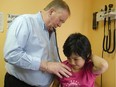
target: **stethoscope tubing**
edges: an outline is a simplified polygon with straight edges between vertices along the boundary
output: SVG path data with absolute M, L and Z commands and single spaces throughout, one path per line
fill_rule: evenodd
M 108 35 L 104 34 L 106 33 L 106 18 L 104 18 L 104 31 L 103 44 L 103 51 L 107 52 L 108 53 L 113 53 L 115 51 L 115 47 L 116 43 L 115 45 L 116 41 L 115 38 L 116 40 L 115 36 L 116 38 L 115 34 L 116 30 L 115 27 L 116 29 L 115 24 L 115 18 L 114 21 L 114 25 L 113 38 L 113 47 L 111 51 L 111 38 L 112 40 L 111 35 L 111 20 L 109 16 L 108 18 Z

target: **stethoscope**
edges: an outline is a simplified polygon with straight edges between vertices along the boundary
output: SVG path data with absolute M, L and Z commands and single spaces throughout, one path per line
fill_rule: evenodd
M 58 46 L 57 37 L 56 30 L 54 28 L 53 30 L 55 34 L 55 39 L 57 52 L 60 62 L 62 62 L 59 52 Z
M 108 16 L 108 30 L 106 31 L 106 23 L 107 23 L 106 17 L 104 18 L 104 37 L 103 37 L 103 46 L 102 47 L 103 47 L 103 51 L 107 52 L 107 53 L 113 53 L 115 51 L 115 45 L 116 45 L 116 38 L 115 38 L 116 36 L 115 36 L 115 32 L 116 32 L 116 26 L 115 25 L 116 23 L 115 23 L 116 19 L 114 19 L 114 31 L 113 31 L 113 35 L 111 34 L 111 17 L 110 16 Z M 109 13 L 112 7 L 112 5 L 109 4 Z M 107 6 L 105 5 L 105 11 L 107 11 Z M 112 44 L 110 43 L 113 42 L 113 47 L 111 47 Z M 111 38 L 113 36 L 113 39 Z M 107 34 L 106 32 L 108 32 Z M 114 40 L 112 41 L 112 40 Z M 111 49 L 112 48 L 112 49 Z
M 104 31 L 103 44 L 103 51 L 104 51 L 108 53 L 113 53 L 115 50 L 115 44 L 116 46 L 115 41 L 115 36 L 116 38 L 115 34 L 116 30 L 115 23 L 116 20 L 114 18 L 114 25 L 113 38 L 113 46 L 111 50 L 111 44 L 112 46 L 111 42 L 112 38 L 110 37 L 112 36 L 111 31 L 111 19 L 112 18 L 108 17 L 108 32 L 107 30 L 108 34 L 106 34 L 106 17 L 104 20 Z

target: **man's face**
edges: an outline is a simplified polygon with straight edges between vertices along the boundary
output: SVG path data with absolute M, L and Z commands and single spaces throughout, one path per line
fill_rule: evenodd
M 50 20 L 48 26 L 49 24 L 49 30 L 53 30 L 53 28 L 61 27 L 62 24 L 65 23 L 65 22 L 69 16 L 68 12 L 66 10 L 62 9 L 59 9 L 51 11 L 50 16 Z

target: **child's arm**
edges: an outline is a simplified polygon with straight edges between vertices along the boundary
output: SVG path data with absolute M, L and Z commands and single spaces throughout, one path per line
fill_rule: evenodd
M 93 65 L 94 63 L 93 72 L 95 74 L 100 74 L 104 72 L 108 69 L 108 64 L 106 60 L 98 56 L 94 55 L 92 57 Z
M 53 82 L 51 87 L 59 87 L 59 82 L 56 77 Z

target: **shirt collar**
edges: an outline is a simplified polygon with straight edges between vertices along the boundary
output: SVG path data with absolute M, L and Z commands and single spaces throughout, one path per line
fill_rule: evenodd
M 47 29 L 43 20 L 41 13 L 41 12 L 42 11 L 38 12 L 38 20 L 40 25 L 42 25 L 42 29 Z

